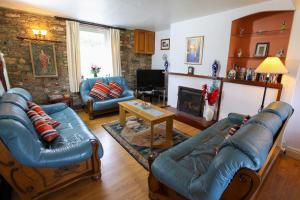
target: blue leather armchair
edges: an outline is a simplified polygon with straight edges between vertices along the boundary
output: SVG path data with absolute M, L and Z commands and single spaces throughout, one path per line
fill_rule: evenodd
M 124 78 L 122 77 L 102 77 L 98 78 L 94 78 L 85 80 L 81 83 L 80 88 L 80 95 L 86 111 L 89 115 L 90 119 L 94 119 L 94 117 L 101 114 L 118 110 L 118 102 L 126 101 L 134 99 L 134 91 L 130 90 Z M 120 98 L 103 100 L 104 101 L 100 101 L 90 96 L 89 95 L 90 92 L 94 85 L 97 79 L 107 84 L 111 81 L 115 81 L 119 84 L 124 88 L 124 92 Z
M 150 199 L 160 200 L 161 199 L 189 199 L 196 200 L 205 199 L 209 200 L 222 199 L 249 199 L 255 192 L 269 168 L 278 154 L 277 147 L 288 119 L 292 115 L 293 111 L 291 106 L 282 102 L 274 102 L 267 107 L 261 112 L 253 117 L 232 136 L 225 140 L 224 138 L 228 133 L 229 128 L 236 124 L 242 124 L 243 115 L 232 114 L 191 138 L 176 146 L 162 153 L 153 161 L 153 154 L 150 160 L 149 191 Z
M 42 141 L 36 132 L 31 122 L 26 113 L 28 109 L 27 104 L 27 100 L 31 100 L 31 95 L 26 90 L 14 88 L 3 95 L 0 101 L 0 166 L 0 173 L 19 195 L 28 199 L 40 197 L 48 193 L 58 189 L 83 178 L 89 177 L 100 178 L 101 173 L 100 166 L 100 159 L 103 155 L 103 150 L 100 141 L 91 132 L 75 112 L 65 104 L 61 103 L 42 106 L 46 113 L 61 123 L 56 129 L 60 133 L 60 137 L 49 144 Z

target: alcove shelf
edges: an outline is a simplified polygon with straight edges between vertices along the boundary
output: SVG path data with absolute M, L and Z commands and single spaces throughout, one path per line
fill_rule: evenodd
M 288 46 L 293 19 L 294 11 L 271 11 L 269 12 L 262 12 L 250 15 L 237 19 L 232 22 L 230 44 L 228 57 L 227 70 L 227 74 L 232 69 L 234 65 L 238 65 L 239 68 L 250 68 L 256 69 L 261 62 L 268 56 L 276 56 L 280 50 L 283 50 L 283 54 L 279 57 L 283 63 L 285 63 Z M 255 55 L 256 47 L 257 43 L 269 43 L 267 53 L 264 57 L 256 57 Z M 242 55 L 238 56 L 239 48 L 242 52 Z

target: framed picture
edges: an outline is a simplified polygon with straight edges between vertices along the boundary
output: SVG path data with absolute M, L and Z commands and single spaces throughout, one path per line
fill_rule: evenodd
M 203 50 L 204 36 L 197 36 L 195 37 L 187 37 L 186 40 L 186 54 L 185 63 L 188 64 L 196 65 L 200 65 L 202 64 Z
M 161 39 L 161 50 L 169 50 L 170 48 L 170 39 L 169 38 L 167 39 Z
M 269 43 L 257 43 L 256 46 L 255 52 L 254 56 L 257 57 L 267 57 L 268 55 Z
M 58 76 L 56 62 L 55 49 L 54 44 L 36 42 L 32 42 L 31 44 L 30 42 L 30 52 L 32 65 L 33 73 L 34 77 L 56 77 Z
M 188 68 L 188 74 L 193 75 L 194 73 L 194 67 L 190 66 Z

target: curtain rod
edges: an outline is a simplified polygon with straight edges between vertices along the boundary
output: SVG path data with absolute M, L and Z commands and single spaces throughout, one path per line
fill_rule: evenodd
M 122 30 L 128 30 L 124 28 L 111 26 L 102 24 L 95 23 L 81 20 L 71 18 L 67 18 L 63 17 L 55 16 L 55 19 L 60 20 L 65 20 L 78 22 L 82 24 L 85 24 L 95 26 L 106 28 L 110 28 Z

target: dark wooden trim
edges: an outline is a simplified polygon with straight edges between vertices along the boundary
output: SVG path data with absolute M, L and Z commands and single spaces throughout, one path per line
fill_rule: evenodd
M 219 94 L 217 106 L 216 120 L 218 121 L 219 119 L 220 113 L 221 103 L 223 91 L 223 81 L 221 81 L 219 88 L 220 89 Z
M 236 80 L 231 79 L 223 78 L 222 77 L 223 82 L 238 84 L 254 86 L 263 87 L 265 87 L 265 82 L 255 81 L 239 80 L 234 79 Z M 267 87 L 269 88 L 278 89 L 282 89 L 283 85 L 279 83 L 268 83 Z
M 240 200 L 249 199 L 254 199 L 255 195 L 262 185 L 265 178 L 268 174 L 272 166 L 276 160 L 281 150 L 278 146 L 288 122 L 293 113 L 285 120 L 285 121 L 279 130 L 276 138 L 269 153 L 265 162 L 259 171 L 254 171 L 246 168 L 242 168 L 236 172 L 231 182 L 223 193 L 221 199 L 226 200 L 236 199 Z M 148 182 L 149 192 L 149 198 L 152 200 L 186 200 L 186 198 L 172 189 L 160 182 L 152 173 L 151 169 L 151 165 L 154 161 L 157 155 L 150 155 L 148 160 L 150 169 L 149 172 Z
M 167 75 L 171 75 L 184 76 L 190 77 L 201 78 L 215 80 L 222 80 L 222 77 L 216 77 L 203 75 L 187 74 L 183 73 L 171 72 L 166 72 Z
M 60 20 L 73 21 L 78 22 L 82 24 L 84 24 L 94 26 L 105 28 L 110 28 L 122 30 L 127 30 L 127 29 L 115 26 L 113 26 L 102 24 L 91 22 L 86 21 L 72 18 L 61 17 L 59 16 L 55 16 L 55 19 Z
M 187 124 L 196 128 L 203 130 L 209 127 L 215 123 L 216 123 L 216 120 L 208 121 L 204 120 L 206 119 L 202 117 L 198 117 L 181 111 L 179 111 L 175 108 L 171 107 L 164 108 L 171 112 L 175 113 L 175 115 L 174 119 Z
M 43 42 L 58 43 L 63 43 L 63 41 L 53 40 L 44 39 L 34 38 L 19 36 L 15 37 L 20 40 L 27 40 L 32 41 Z

